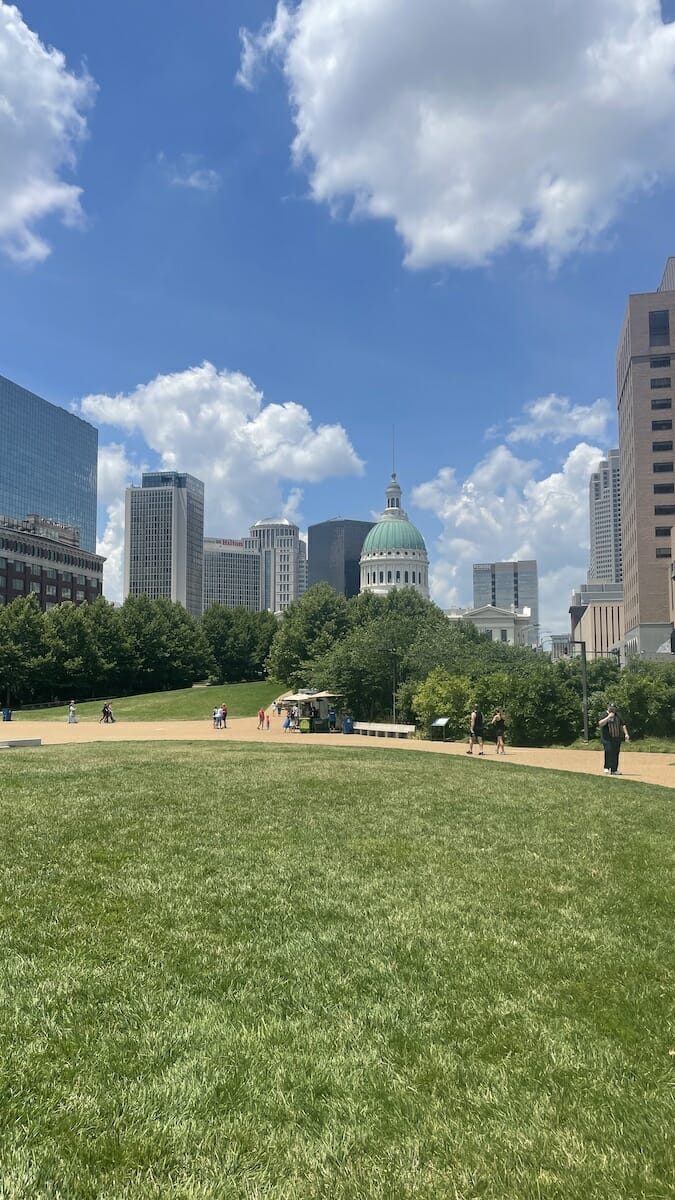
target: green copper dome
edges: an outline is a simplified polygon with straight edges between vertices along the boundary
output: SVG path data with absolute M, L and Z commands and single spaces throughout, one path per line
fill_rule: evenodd
M 362 549 L 362 555 L 373 553 L 397 550 L 413 550 L 426 552 L 426 547 L 422 535 L 406 518 L 385 517 L 370 530 L 365 539 Z

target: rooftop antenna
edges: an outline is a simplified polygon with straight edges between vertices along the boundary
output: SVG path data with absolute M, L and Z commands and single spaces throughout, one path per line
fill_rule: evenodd
M 392 477 L 395 477 L 396 472 L 395 469 L 395 426 L 396 425 L 392 424 Z

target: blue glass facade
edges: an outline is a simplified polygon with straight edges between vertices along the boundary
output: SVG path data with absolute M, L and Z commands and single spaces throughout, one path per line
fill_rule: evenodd
M 97 464 L 98 432 L 94 426 L 43 399 L 0 375 L 0 514 L 22 519 L 33 513 L 78 528 L 80 532 L 80 545 L 83 550 L 96 551 Z

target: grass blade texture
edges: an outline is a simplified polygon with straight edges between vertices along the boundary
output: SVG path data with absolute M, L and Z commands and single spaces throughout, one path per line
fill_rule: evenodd
M 455 758 L 372 749 L 368 754 L 316 747 L 155 743 L 146 745 L 98 744 L 6 753 L 0 760 L 0 1123 L 0 1200 L 147 1200 L 154 1197 L 367 1200 L 403 1197 L 508 1200 L 666 1197 L 670 1193 L 668 1008 L 672 997 L 670 901 L 671 791 L 556 772 L 484 769 Z

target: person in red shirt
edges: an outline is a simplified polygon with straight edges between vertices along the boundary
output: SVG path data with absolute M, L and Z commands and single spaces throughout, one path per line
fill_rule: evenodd
M 260 730 L 264 729 L 265 717 L 265 710 L 261 707 L 258 712 L 258 724 L 257 728 Z

